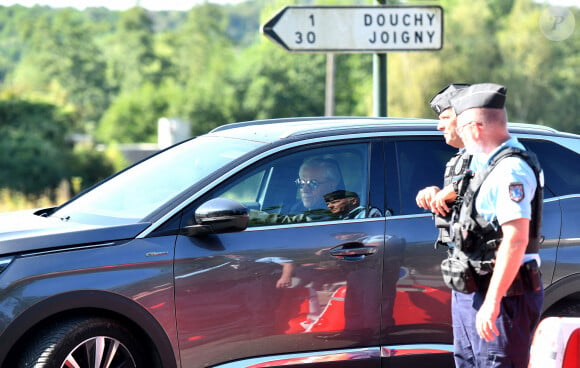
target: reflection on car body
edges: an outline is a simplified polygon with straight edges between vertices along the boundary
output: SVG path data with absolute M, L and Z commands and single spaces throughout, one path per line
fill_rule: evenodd
M 39 355 L 56 365 L 69 364 L 93 367 L 79 351 L 108 355 L 113 361 L 131 367 L 271 367 L 287 365 L 321 367 L 332 364 L 347 367 L 447 366 L 452 363 L 450 293 L 443 283 L 439 266 L 447 250 L 432 248 L 437 235 L 432 216 L 416 207 L 414 198 L 417 190 L 440 180 L 445 163 L 453 153 L 436 128 L 437 121 L 376 118 L 300 118 L 228 124 L 200 137 L 176 145 L 124 171 L 61 206 L 0 216 L 0 368 L 33 365 Z M 569 168 L 580 166 L 580 137 L 547 128 L 511 123 L 510 131 L 539 155 L 546 177 L 542 249 L 542 269 L 546 292 L 544 316 L 579 312 L 574 299 L 580 294 L 580 230 L 575 222 L 580 214 L 580 173 Z M 335 183 L 324 186 L 332 177 L 300 173 L 301 165 L 309 160 L 336 163 Z M 315 207 L 305 203 L 303 194 L 321 188 Z M 61 343 L 52 348 L 51 339 Z

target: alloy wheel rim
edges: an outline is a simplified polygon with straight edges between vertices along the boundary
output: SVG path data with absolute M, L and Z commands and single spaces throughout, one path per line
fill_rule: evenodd
M 97 336 L 86 340 L 75 347 L 67 356 L 61 366 L 61 368 L 136 368 L 135 360 L 130 352 L 119 340 L 105 336 Z

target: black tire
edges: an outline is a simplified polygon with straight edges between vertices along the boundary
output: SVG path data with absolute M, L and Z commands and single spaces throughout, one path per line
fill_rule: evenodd
M 555 305 L 551 307 L 545 312 L 543 317 L 548 317 L 552 316 L 561 317 L 580 317 L 580 302 L 577 300 L 565 300 L 567 301 L 562 301 Z
M 51 325 L 30 340 L 29 346 L 25 348 L 18 365 L 19 368 L 65 368 L 70 367 L 91 368 L 144 368 L 145 355 L 140 343 L 134 336 L 129 329 L 114 320 L 103 318 L 76 318 Z

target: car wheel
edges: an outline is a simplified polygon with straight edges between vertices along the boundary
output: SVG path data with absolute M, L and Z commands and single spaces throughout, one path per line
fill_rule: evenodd
M 143 362 L 144 353 L 138 341 L 128 329 L 115 320 L 103 318 L 90 318 L 86 319 L 72 319 L 46 329 L 32 339 L 32 342 L 22 355 L 19 367 L 50 368 L 66 368 L 70 367 L 83 368 L 118 367 L 137 368 L 144 367 Z
M 577 301 L 571 301 L 569 302 L 564 302 L 549 310 L 550 315 L 554 316 L 563 317 L 580 317 L 580 306 Z

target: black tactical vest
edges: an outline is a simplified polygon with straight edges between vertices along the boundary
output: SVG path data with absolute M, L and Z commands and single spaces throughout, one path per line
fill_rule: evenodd
M 472 156 L 464 150 L 460 150 L 446 164 L 444 175 L 444 187 L 453 184 L 453 179 L 463 175 L 469 166 Z M 450 246 L 450 244 L 453 240 L 450 234 L 451 218 L 451 213 L 444 217 L 438 215 L 434 215 L 436 225 L 439 230 L 438 238 L 435 244 L 435 249 L 439 246 Z M 454 208 L 459 208 L 460 203 L 457 198 L 450 206 L 453 213 Z
M 447 162 L 444 175 L 444 187 L 452 183 L 454 177 L 464 174 L 469 165 L 472 156 L 463 150 L 458 152 Z
M 473 180 L 468 176 L 463 180 L 471 180 L 467 185 L 462 185 L 463 190 L 458 195 L 463 198 L 459 214 L 454 216 L 452 223 L 453 233 L 453 238 L 455 242 L 455 252 L 459 251 L 465 254 L 477 272 L 488 272 L 492 271 L 495 252 L 501 241 L 503 236 L 501 228 L 496 219 L 490 222 L 486 220 L 477 213 L 475 203 L 482 184 L 489 174 L 503 158 L 516 156 L 525 161 L 534 171 L 537 184 L 535 193 L 531 205 L 532 216 L 529 229 L 529 242 L 526 249 L 526 253 L 538 253 L 541 236 L 540 232 L 543 206 L 543 182 L 541 169 L 536 156 L 533 152 L 527 151 L 512 147 L 506 147 L 496 154 L 483 173 L 478 173 Z

